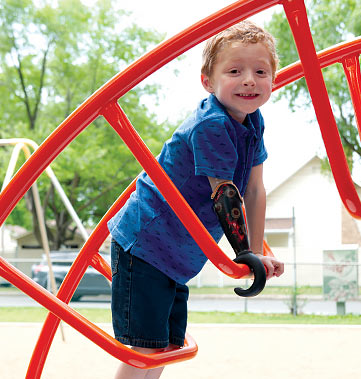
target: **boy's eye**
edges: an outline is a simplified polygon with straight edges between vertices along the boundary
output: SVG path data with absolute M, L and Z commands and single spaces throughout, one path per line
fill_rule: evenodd
M 259 75 L 266 75 L 267 73 L 267 71 L 265 70 L 259 69 L 261 70 L 257 70 L 256 73 Z
M 239 70 L 237 69 L 233 69 L 229 71 L 231 74 L 235 74 L 239 73 Z

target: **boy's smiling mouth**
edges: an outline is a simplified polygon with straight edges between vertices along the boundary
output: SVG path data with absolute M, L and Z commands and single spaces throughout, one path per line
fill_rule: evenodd
M 246 99 L 253 99 L 258 97 L 260 95 L 258 94 L 254 94 L 238 93 L 240 94 L 236 94 L 236 96 Z

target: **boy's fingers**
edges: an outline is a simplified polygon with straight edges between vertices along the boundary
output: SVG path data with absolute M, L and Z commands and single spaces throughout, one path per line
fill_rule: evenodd
M 284 270 L 284 263 L 280 262 L 273 258 L 263 256 L 262 254 L 257 254 L 261 259 L 266 269 L 266 278 L 267 280 L 273 277 L 273 276 L 277 276 L 278 277 L 283 274 Z
M 274 267 L 272 263 L 268 261 L 267 261 L 263 263 L 266 263 L 267 270 L 267 274 L 266 278 L 267 280 L 271 278 L 272 276 L 273 278 L 274 272 Z
M 274 275 L 278 277 L 283 274 L 284 270 L 284 264 L 282 263 L 276 263 L 274 266 Z

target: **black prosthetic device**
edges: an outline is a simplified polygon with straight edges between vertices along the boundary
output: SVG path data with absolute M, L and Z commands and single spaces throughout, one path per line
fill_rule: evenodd
M 263 290 L 266 282 L 266 272 L 262 262 L 250 249 L 248 238 L 246 225 L 242 209 L 242 200 L 236 187 L 233 183 L 225 182 L 217 187 L 213 199 L 214 204 L 213 207 L 217 215 L 222 228 L 236 255 L 234 262 L 239 263 L 246 264 L 254 274 L 254 280 L 250 288 L 245 290 L 239 287 L 234 289 L 235 293 L 240 296 L 247 297 L 255 296 Z

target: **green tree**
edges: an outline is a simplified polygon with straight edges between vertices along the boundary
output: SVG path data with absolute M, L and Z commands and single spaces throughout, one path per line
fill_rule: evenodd
M 25 0 L 0 0 L 0 97 L 7 100 L 0 103 L 0 138 L 23 137 L 33 139 L 39 144 L 80 104 L 111 77 L 161 40 L 163 36 L 153 30 L 146 30 L 129 23 L 129 15 L 119 8 L 115 0 L 98 0 L 90 8 L 78 0 L 41 1 Z M 141 168 L 116 133 L 102 118 L 98 118 L 51 164 L 80 218 L 87 224 L 92 224 L 100 219 L 115 199 L 139 172 Z M 142 102 L 142 96 L 151 96 L 157 101 L 157 86 L 139 85 L 118 101 L 154 154 L 159 152 L 163 142 L 168 136 L 172 127 L 166 123 L 159 125 L 154 114 L 150 113 Z M 48 179 L 42 174 L 39 182 L 46 218 L 56 220 L 56 233 L 49 236 L 53 248 L 58 248 L 71 238 L 76 229 Z M 30 223 L 21 206 L 9 217 L 8 222 Z M 30 198 L 26 203 L 34 216 L 33 202 Z M 6 162 L 5 151 L 0 151 L 1 162 Z M 0 181 L 3 177 L 6 164 L 2 164 Z M 37 219 L 33 217 L 34 227 L 37 233 Z
M 319 51 L 353 37 L 361 34 L 361 0 L 305 0 L 311 30 L 316 50 Z M 361 148 L 360 141 L 355 123 L 353 110 L 346 79 L 341 64 L 335 64 L 323 70 L 324 77 L 341 138 L 349 163 L 352 169 L 353 158 L 361 159 Z M 271 20 L 265 26 L 275 37 L 277 42 L 281 68 L 300 59 L 285 15 L 283 11 L 274 14 Z M 312 105 L 305 79 L 301 79 L 278 91 L 278 98 L 287 98 L 292 110 L 302 107 L 308 107 Z

